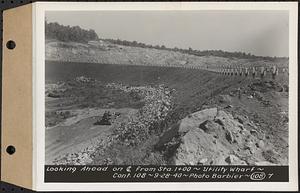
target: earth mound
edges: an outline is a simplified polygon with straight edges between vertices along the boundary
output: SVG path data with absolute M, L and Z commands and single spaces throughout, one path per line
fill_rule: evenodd
M 161 150 L 169 159 L 169 164 L 182 165 L 263 165 L 282 164 L 278 157 L 278 153 L 273 150 L 273 144 L 266 142 L 264 134 L 258 130 L 254 123 L 250 121 L 247 117 L 236 116 L 234 117 L 231 113 L 215 108 L 209 108 L 191 114 L 184 118 L 174 125 L 166 132 L 161 136 L 156 148 Z

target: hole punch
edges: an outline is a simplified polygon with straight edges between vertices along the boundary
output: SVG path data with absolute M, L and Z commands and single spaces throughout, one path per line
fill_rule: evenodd
M 13 49 L 16 47 L 16 43 L 12 40 L 9 40 L 6 45 L 7 48 L 12 50 Z
M 6 152 L 10 155 L 14 154 L 16 151 L 15 147 L 11 145 L 6 148 Z

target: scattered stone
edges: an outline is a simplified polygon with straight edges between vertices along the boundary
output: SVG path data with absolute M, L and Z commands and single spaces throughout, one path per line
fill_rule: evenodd
M 87 83 L 91 81 L 91 78 L 88 78 L 84 76 L 79 76 L 81 77 L 77 77 L 74 79 L 78 82 Z
M 288 123 L 289 121 L 288 114 L 287 116 L 286 114 L 282 116 L 282 122 L 284 123 Z
M 166 139 L 170 140 L 175 136 L 179 134 L 180 135 L 181 135 L 188 132 L 190 130 L 196 128 L 198 128 L 200 124 L 207 120 L 213 120 L 215 117 L 217 113 L 217 108 L 211 108 L 209 109 L 205 109 L 191 114 L 180 121 L 177 124 L 173 125 L 169 131 L 165 132 L 161 138 L 162 139 L 166 140 Z M 163 143 L 168 142 L 166 141 Z
M 238 125 L 238 127 L 242 130 L 244 130 L 244 126 L 242 125 Z
M 209 160 L 206 158 L 201 159 L 198 163 L 200 164 L 198 165 L 203 165 Z
M 233 143 L 234 142 L 234 138 L 231 131 L 227 130 L 226 129 L 225 136 L 227 141 L 231 143 Z
M 203 130 L 196 128 L 190 130 L 183 136 L 180 139 L 181 142 L 177 148 L 174 155 L 172 157 L 173 160 L 175 165 L 185 165 L 191 163 L 189 162 L 198 163 L 203 157 L 207 158 L 212 156 L 210 155 L 214 153 L 215 149 L 213 141 L 213 137 L 203 131 Z
M 250 154 L 253 154 L 255 152 L 255 148 L 253 142 L 251 141 L 249 141 L 244 144 L 245 149 L 244 147 L 245 150 L 249 150 Z
M 247 163 L 236 156 L 234 155 L 229 155 L 225 160 L 225 162 L 229 164 L 230 165 L 247 165 Z
M 214 162 L 214 165 L 227 165 L 229 164 L 225 161 L 225 157 L 224 156 L 220 156 L 216 158 Z
M 231 97 L 228 95 L 219 95 L 219 102 L 222 103 L 231 103 Z
M 255 135 L 256 135 L 257 137 L 258 133 L 256 130 L 252 129 L 250 130 L 250 134 Z
M 235 115 L 235 119 L 237 119 L 239 123 L 243 124 L 245 119 L 245 118 L 239 115 Z
M 267 150 L 266 150 L 262 152 L 263 157 L 268 161 L 272 163 L 277 163 L 277 160 L 278 154 L 275 150 L 271 149 Z
M 47 97 L 55 98 L 59 98 L 62 96 L 60 94 L 52 93 L 54 92 L 49 92 L 48 94 L 47 92 Z
M 276 164 L 266 161 L 261 161 L 259 162 L 255 162 L 254 165 L 259 166 L 265 166 L 276 165 Z
M 232 108 L 233 108 L 233 105 L 227 105 L 225 108 L 225 109 Z
M 265 145 L 264 141 L 262 140 L 258 140 L 260 141 L 256 143 L 256 146 L 259 148 L 263 148 Z
M 289 92 L 289 86 L 287 85 L 283 85 L 284 92 Z
M 224 126 L 224 124 L 222 120 L 218 119 L 216 119 L 215 122 L 222 126 Z
M 210 120 L 207 120 L 205 121 L 199 125 L 199 128 L 206 132 L 207 133 L 215 133 L 216 131 L 216 130 L 220 129 L 220 125 Z
M 256 125 L 249 122 L 246 124 L 255 129 L 257 129 L 257 126 Z
M 264 100 L 263 94 L 262 93 L 258 91 L 254 91 L 253 95 L 260 101 Z

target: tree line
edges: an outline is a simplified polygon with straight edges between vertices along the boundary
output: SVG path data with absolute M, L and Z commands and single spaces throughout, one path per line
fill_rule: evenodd
M 52 23 L 48 23 L 46 20 L 45 25 L 45 34 L 46 38 L 50 39 L 54 39 L 65 42 L 71 42 L 69 41 L 75 42 L 86 43 L 89 41 L 93 40 L 97 40 L 99 39 L 98 36 L 94 30 L 90 29 L 91 30 L 86 30 L 81 28 L 78 26 L 71 26 L 73 27 L 61 25 L 56 22 Z
M 250 53 L 240 52 L 231 52 L 220 50 L 196 50 L 191 48 L 185 49 L 175 47 L 173 48 L 169 48 L 164 45 L 152 45 L 139 42 L 135 41 L 122 40 L 118 39 L 103 39 L 101 40 L 107 41 L 111 43 L 121 45 L 134 47 L 149 48 L 153 48 L 162 50 L 166 50 L 179 52 L 192 55 L 201 56 L 214 56 L 231 58 L 250 59 L 260 59 L 273 61 L 278 60 L 285 60 L 288 58 L 284 57 L 279 57 L 261 56 L 257 56 Z

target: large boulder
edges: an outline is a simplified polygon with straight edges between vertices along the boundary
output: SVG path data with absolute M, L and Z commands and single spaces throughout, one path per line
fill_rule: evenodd
M 214 120 L 221 125 L 227 130 L 231 133 L 238 133 L 242 128 L 243 130 L 243 125 L 241 123 L 234 119 L 232 115 L 221 110 L 219 110 Z
M 222 103 L 231 103 L 231 96 L 227 95 L 219 95 L 218 98 L 219 102 Z
M 181 133 L 185 133 L 194 128 L 198 128 L 200 124 L 201 124 L 205 121 L 210 120 L 214 120 L 217 114 L 217 108 L 209 108 L 211 109 L 207 109 L 196 112 L 191 114 L 185 118 L 181 120 L 179 124 L 179 128 L 178 132 Z
M 207 133 L 213 134 L 217 134 L 220 129 L 222 129 L 222 126 L 214 121 L 210 120 L 207 120 L 205 121 L 199 125 L 200 130 L 201 129 Z
M 199 128 L 200 124 L 208 120 L 213 120 L 217 114 L 217 108 L 209 108 L 211 109 L 207 109 L 196 112 L 189 115 L 175 124 L 161 136 L 159 141 L 156 145 L 156 148 L 159 149 L 167 143 L 177 136 L 181 136 L 188 132 L 190 130 L 195 128 Z
M 179 147 L 177 149 L 176 153 L 172 158 L 172 164 L 179 165 L 203 165 L 201 164 L 207 165 L 212 161 L 210 160 L 215 160 L 220 156 L 220 152 L 225 151 L 226 153 L 226 150 L 222 145 L 213 143 L 214 139 L 214 137 L 213 136 L 206 133 L 201 129 L 197 128 L 193 128 L 195 129 L 192 129 L 184 135 L 181 139 L 181 143 Z
M 246 162 L 242 160 L 238 157 L 234 155 L 230 155 L 225 159 L 225 163 L 226 162 L 230 165 L 247 165 L 247 164 Z

